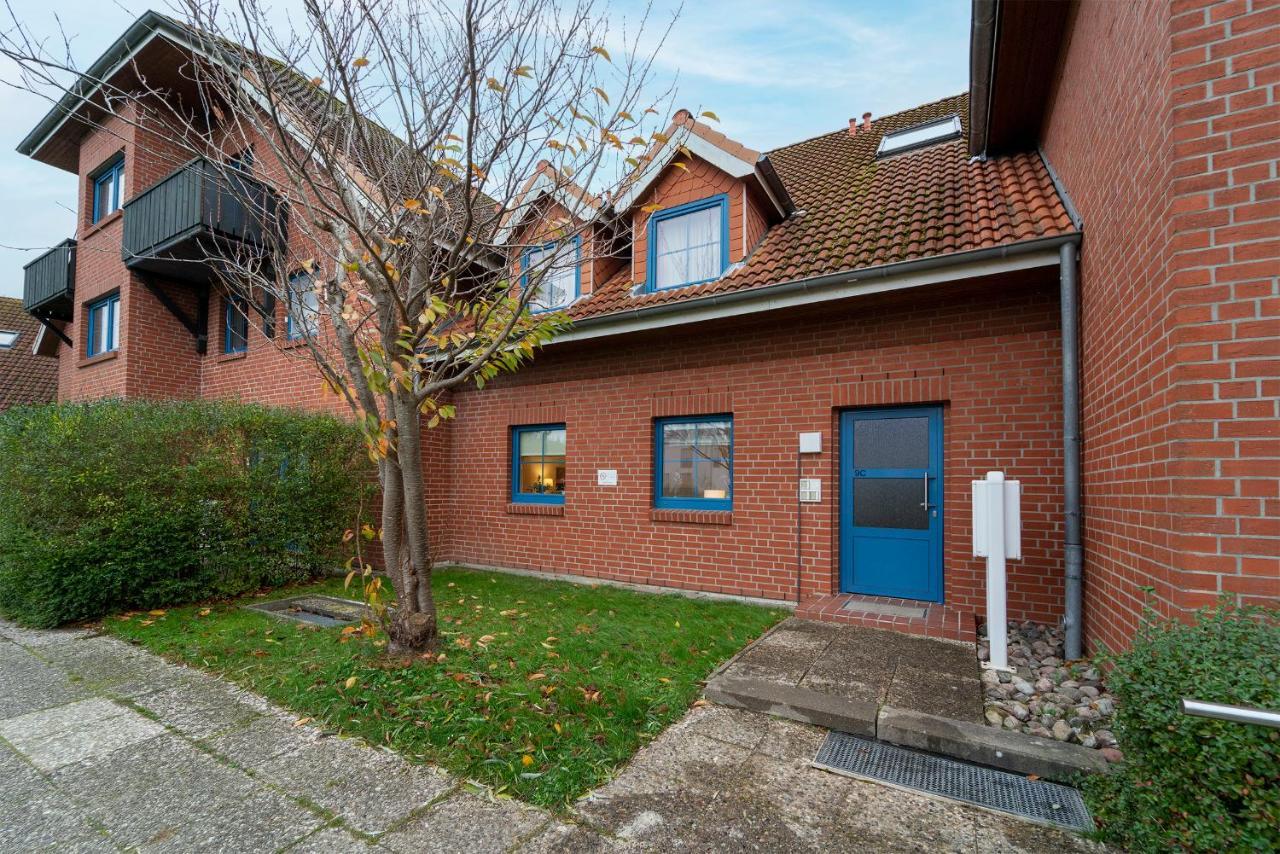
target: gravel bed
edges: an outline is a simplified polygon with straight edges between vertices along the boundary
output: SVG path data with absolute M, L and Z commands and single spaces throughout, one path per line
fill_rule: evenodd
M 1063 631 L 1061 627 L 1028 622 L 1010 621 L 1008 631 L 1008 659 L 1016 674 L 982 669 L 981 676 L 984 688 L 984 714 L 987 725 L 1077 744 L 1099 750 L 1109 762 L 1123 760 L 1111 727 L 1117 701 L 1107 690 L 1098 669 L 1086 661 L 1066 662 L 1063 658 Z M 978 650 L 981 662 L 990 659 L 986 630 L 984 625 L 979 631 Z

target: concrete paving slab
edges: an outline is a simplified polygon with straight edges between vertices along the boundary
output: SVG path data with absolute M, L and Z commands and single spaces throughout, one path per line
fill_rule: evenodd
M 328 822 L 327 818 L 278 793 L 259 789 L 245 799 L 222 805 L 216 810 L 190 815 L 180 824 L 155 835 L 139 846 L 139 852 L 171 852 L 178 854 L 189 852 L 229 852 L 278 850 L 305 838 Z M 263 817 L 270 817 L 270 822 L 264 822 Z
M 329 827 L 318 830 L 299 840 L 283 850 L 282 854 L 351 854 L 351 852 L 366 852 L 372 854 L 388 850 L 369 842 L 340 827 Z
M 472 854 L 501 854 L 523 839 L 531 837 L 550 820 L 545 813 L 514 801 L 488 797 L 462 789 L 434 805 L 402 826 L 381 837 L 379 844 L 402 854 L 452 854 L 463 850 Z
M 5 796 L 0 798 L 0 851 L 25 851 L 49 849 L 91 852 L 116 850 L 82 810 L 72 803 L 28 763 L 6 745 L 0 743 L 0 792 Z
M 165 734 L 144 742 L 61 768 L 49 775 L 51 782 L 103 826 L 115 843 L 126 846 L 139 845 L 178 834 L 190 825 L 215 820 L 219 814 L 251 796 L 259 787 L 241 772 L 226 767 L 177 736 Z M 267 826 L 269 817 L 264 815 L 262 824 Z
M 982 686 L 978 678 L 958 675 L 942 671 L 926 671 L 905 663 L 900 663 L 888 690 L 884 705 L 963 721 L 980 722 L 982 718 Z
M 102 697 L 97 697 L 60 706 L 33 712 L 0 721 L 0 735 L 21 750 L 33 744 L 56 737 L 70 731 L 94 727 L 111 718 L 137 714 L 131 710 Z
M 584 826 L 557 821 L 553 821 L 531 839 L 515 849 L 523 854 L 600 854 L 600 852 L 617 852 L 640 851 L 639 847 L 635 844 L 605 836 Z
M 85 686 L 69 681 L 62 672 L 38 659 L 26 650 L 8 640 L 0 641 L 0 720 L 60 705 L 93 696 Z
M 751 750 L 757 747 L 770 730 L 770 722 L 775 719 L 766 714 L 752 712 L 744 710 L 733 710 L 726 707 L 713 705 L 696 715 L 684 719 L 689 722 L 685 729 L 688 733 L 702 736 Z
M 164 727 L 133 712 L 128 714 L 110 718 L 64 732 L 55 736 L 25 743 L 12 742 L 40 771 L 49 772 L 77 763 L 108 757 L 115 752 L 160 736 L 165 732 Z
M 331 738 L 279 755 L 256 769 L 259 777 L 333 812 L 353 828 L 368 833 L 384 832 L 456 785 L 456 781 L 438 769 L 410 764 L 396 756 L 347 739 Z
M 294 725 L 295 719 L 289 716 L 269 714 L 258 717 L 242 725 L 203 739 L 201 743 L 204 747 L 234 764 L 251 772 L 256 772 L 280 756 L 297 751 L 320 740 L 324 736 L 321 731 L 308 726 L 299 727 Z

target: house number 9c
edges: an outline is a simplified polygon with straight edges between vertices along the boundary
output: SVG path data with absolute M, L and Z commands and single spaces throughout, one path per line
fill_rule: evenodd
M 854 469 L 854 477 L 862 477 L 866 476 L 866 469 Z

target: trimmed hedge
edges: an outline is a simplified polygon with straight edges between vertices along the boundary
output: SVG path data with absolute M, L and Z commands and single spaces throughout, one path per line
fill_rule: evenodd
M 148 609 L 307 579 L 342 565 L 342 532 L 356 525 L 363 497 L 372 490 L 372 472 L 358 430 L 334 418 L 234 403 L 105 401 L 12 409 L 0 415 L 0 612 L 26 625 L 46 627 L 129 609 Z
M 1280 851 L 1280 729 L 1186 716 L 1177 710 L 1181 698 L 1280 710 L 1280 613 L 1259 608 L 1238 608 L 1225 603 L 1197 612 L 1194 625 L 1147 615 L 1130 650 L 1109 659 L 1114 665 L 1107 682 L 1118 698 L 1116 730 L 1126 760 L 1112 773 L 1085 781 L 1085 794 L 1106 839 L 1133 851 Z

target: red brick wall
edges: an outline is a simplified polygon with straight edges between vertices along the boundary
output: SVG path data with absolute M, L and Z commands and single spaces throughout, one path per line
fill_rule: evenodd
M 1053 619 L 1061 614 L 1061 456 L 1059 335 L 1055 275 L 1043 272 L 1020 280 L 941 294 L 915 293 L 772 317 L 551 347 L 527 368 L 480 391 L 455 394 L 459 417 L 434 440 L 443 459 L 428 463 L 430 489 L 445 498 L 442 521 L 447 530 L 442 558 L 781 599 L 794 599 L 796 584 L 796 444 L 799 431 L 822 431 L 825 452 L 804 460 L 804 475 L 822 478 L 824 502 L 803 509 L 804 596 L 831 593 L 837 583 L 837 412 L 854 404 L 945 403 L 945 592 L 947 603 L 978 611 L 984 602 L 981 565 L 969 557 L 969 482 L 989 469 L 999 467 L 1025 483 L 1025 561 L 1011 565 L 1011 615 Z M 652 509 L 652 427 L 655 416 L 726 412 L 735 415 L 733 522 Z M 529 510 L 508 505 L 511 426 L 560 421 L 567 424 L 569 451 L 568 492 L 564 508 Z M 618 487 L 596 486 L 596 469 L 617 469 Z
M 1261 2 L 1093 3 L 1078 4 L 1043 135 L 1044 149 L 1082 214 L 1085 236 L 1081 258 L 1086 630 L 1087 642 L 1122 649 L 1132 636 L 1149 586 L 1162 613 L 1183 614 L 1224 592 L 1259 601 L 1280 601 L 1280 447 L 1276 403 L 1280 390 L 1277 279 L 1280 263 L 1280 188 L 1275 169 L 1280 111 L 1274 92 L 1280 73 L 1280 11 Z

